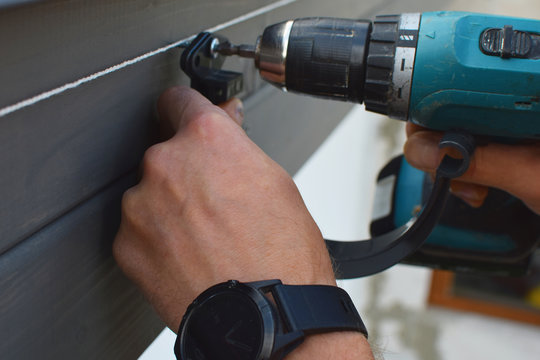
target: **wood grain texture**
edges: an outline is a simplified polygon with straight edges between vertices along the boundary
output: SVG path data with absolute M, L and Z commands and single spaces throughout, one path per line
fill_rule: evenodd
M 155 99 L 164 84 L 170 84 L 177 76 L 167 73 L 168 69 L 177 72 L 173 57 L 165 54 L 163 58 L 154 58 L 138 66 L 111 75 L 66 94 L 15 113 L 0 120 L 0 150 L 5 156 L 2 161 L 6 171 L 0 173 L 0 186 L 3 202 L 0 212 L 0 226 L 3 230 L 0 242 L 0 252 L 4 252 L 92 195 L 137 165 L 152 137 Z
M 0 338 L 0 355 L 4 359 L 135 359 L 164 326 L 139 293 L 114 264 L 111 254 L 111 235 L 116 231 L 119 221 L 119 204 L 124 189 L 135 183 L 135 175 L 131 174 L 112 184 L 107 190 L 76 208 L 68 214 L 25 241 L 0 258 Z
M 155 102 L 160 92 L 173 84 L 188 84 L 188 80 L 178 69 L 180 51 L 175 49 L 0 119 L 0 199 L 0 353 L 2 358 L 62 358 L 130 359 L 138 355 L 163 326 L 136 291 L 121 275 L 110 256 L 110 245 L 117 229 L 120 195 L 135 182 L 134 173 L 147 146 L 156 140 Z M 187 36 L 269 3 L 262 0 L 211 1 L 207 0 L 160 1 L 122 0 L 104 1 L 50 0 L 0 11 L 0 46 L 2 50 L 0 73 L 0 107 L 9 104 Z M 230 58 L 224 66 L 244 72 L 246 85 L 245 98 L 247 132 L 260 146 L 293 175 L 349 109 L 349 105 L 283 93 L 261 82 L 250 61 Z M 292 4 L 226 29 L 221 33 L 239 42 L 253 42 L 265 25 L 293 17 L 318 15 L 352 17 L 372 17 L 374 13 L 417 10 L 422 1 L 372 0 L 363 1 L 351 0 L 325 1 L 300 0 Z M 438 0 L 429 4 L 434 8 Z

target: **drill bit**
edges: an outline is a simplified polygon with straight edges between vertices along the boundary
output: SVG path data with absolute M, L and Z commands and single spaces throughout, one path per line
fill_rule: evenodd
M 255 59 L 256 55 L 256 50 L 255 46 L 249 45 L 233 45 L 227 41 L 218 44 L 214 51 L 222 55 L 229 56 L 235 55 L 246 58 L 251 58 Z

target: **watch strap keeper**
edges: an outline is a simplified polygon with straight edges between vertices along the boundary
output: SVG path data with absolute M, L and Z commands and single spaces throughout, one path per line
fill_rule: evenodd
M 367 330 L 351 299 L 345 290 L 335 286 L 321 285 L 284 285 L 280 284 L 273 287 L 271 291 L 277 306 L 282 314 L 289 331 L 302 331 L 307 334 L 328 332 L 335 331 L 358 331 L 362 333 L 367 337 Z

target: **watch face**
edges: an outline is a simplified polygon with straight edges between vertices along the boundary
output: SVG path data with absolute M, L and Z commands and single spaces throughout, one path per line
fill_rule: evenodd
M 214 295 L 192 310 L 182 333 L 182 348 L 183 360 L 217 360 L 221 359 L 252 360 L 257 359 L 262 347 L 264 333 L 263 324 L 259 309 L 253 301 L 247 296 L 237 292 L 229 291 Z

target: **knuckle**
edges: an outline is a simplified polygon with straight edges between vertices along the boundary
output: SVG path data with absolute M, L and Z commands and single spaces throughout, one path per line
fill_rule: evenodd
M 227 120 L 222 114 L 212 111 L 205 111 L 194 115 L 190 121 L 186 124 L 187 130 L 194 136 L 205 143 L 214 141 L 220 138 Z
M 120 265 L 122 265 L 129 261 L 129 254 L 133 248 L 133 244 L 132 237 L 128 235 L 130 231 L 131 224 L 128 224 L 126 220 L 125 212 L 123 212 L 122 217 L 122 221 L 120 227 L 112 244 L 112 254 L 116 262 Z
M 126 275 L 131 276 L 134 272 L 134 263 L 133 259 L 138 256 L 137 252 L 137 246 L 131 241 L 130 237 L 123 234 L 123 229 L 121 228 L 112 245 L 112 254 L 114 259 L 118 265 Z
M 145 227 L 140 225 L 144 225 L 146 216 L 144 212 L 145 206 L 143 196 L 138 185 L 127 190 L 122 197 L 121 206 L 122 215 L 120 227 L 112 245 L 112 253 L 116 261 L 122 268 L 131 261 L 131 256 L 137 251 L 139 239 L 145 234 Z
M 292 190 L 296 191 L 297 187 L 292 178 L 283 168 L 277 166 L 276 171 L 276 180 L 279 185 L 284 188 L 292 189 Z
M 267 176 L 261 176 L 257 182 L 258 185 L 263 193 L 275 193 L 286 194 L 288 199 L 296 199 L 298 195 L 298 189 L 292 178 L 290 176 L 286 171 L 280 168 L 276 168 L 271 172 L 267 173 Z
M 122 216 L 124 221 L 133 222 L 134 218 L 137 213 L 137 209 L 139 208 L 139 201 L 137 191 L 135 188 L 129 188 L 123 195 L 121 205 Z
M 169 163 L 170 155 L 166 148 L 165 144 L 161 143 L 152 146 L 146 150 L 142 162 L 142 169 L 144 176 L 161 176 L 166 174 L 167 163 Z

